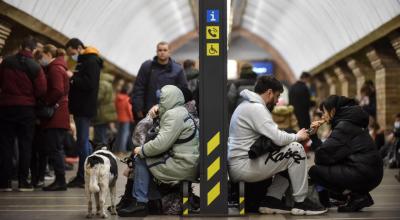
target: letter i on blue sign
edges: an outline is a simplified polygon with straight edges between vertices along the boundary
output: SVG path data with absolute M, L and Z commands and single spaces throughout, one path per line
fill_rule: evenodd
M 219 10 L 215 10 L 215 9 L 213 10 L 207 10 L 207 23 L 218 23 L 219 21 Z

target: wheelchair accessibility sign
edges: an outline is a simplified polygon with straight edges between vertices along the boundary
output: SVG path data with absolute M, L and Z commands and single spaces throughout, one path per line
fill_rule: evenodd
M 219 56 L 219 43 L 207 43 L 206 46 L 207 54 L 206 52 L 207 56 Z

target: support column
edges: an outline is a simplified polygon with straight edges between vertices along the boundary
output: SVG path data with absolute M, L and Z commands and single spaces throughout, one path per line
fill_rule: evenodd
M 344 96 L 352 98 L 354 98 L 357 92 L 356 89 L 358 89 L 354 86 L 355 84 L 355 79 L 351 72 L 344 67 L 342 66 L 334 66 L 334 72 L 338 78 L 340 87 L 341 95 Z
M 365 81 L 370 80 L 372 80 L 375 84 L 375 73 L 366 57 L 358 57 L 356 58 L 352 57 L 348 57 L 350 58 L 346 59 L 347 65 L 351 70 L 354 76 L 355 76 L 357 92 L 357 98 L 360 98 L 361 94 L 360 93 L 361 88 Z
M 393 33 L 389 35 L 389 37 L 391 44 L 393 47 L 398 58 L 400 59 L 400 33 L 398 32 L 393 32 Z
M 330 71 L 327 71 L 323 72 L 325 79 L 329 87 L 329 92 L 328 96 L 331 95 L 341 95 L 340 87 L 338 83 L 339 83 L 338 79 L 336 75 Z
M 227 0 L 201 0 L 199 3 L 199 31 L 200 85 L 200 113 L 201 117 L 200 126 L 200 211 L 201 215 L 224 215 L 228 214 L 228 205 L 227 200 L 228 196 L 227 185 L 227 145 L 228 127 L 226 90 L 227 62 L 227 4 Z
M 400 79 L 399 75 L 400 69 L 400 63 L 398 58 L 393 48 L 384 48 L 381 46 L 375 48 L 370 46 L 367 50 L 367 56 L 372 66 L 375 71 L 376 92 L 377 104 L 377 118 L 380 125 L 384 128 L 388 129 L 392 128 L 394 119 L 394 115 L 400 111 L 400 101 L 399 97 L 400 91 Z M 392 38 L 391 42 L 392 44 L 391 46 L 399 44 L 400 38 Z
M 0 54 L 2 54 L 2 51 L 4 47 L 5 43 L 7 39 L 11 33 L 11 26 L 3 22 L 0 22 Z

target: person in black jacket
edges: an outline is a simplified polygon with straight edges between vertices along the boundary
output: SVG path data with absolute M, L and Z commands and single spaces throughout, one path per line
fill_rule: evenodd
M 299 128 L 309 128 L 311 119 L 310 118 L 310 109 L 314 103 L 311 101 L 311 97 L 309 89 L 306 83 L 310 83 L 311 79 L 311 75 L 307 72 L 303 72 L 300 77 L 300 80 L 298 81 L 290 87 L 289 92 L 289 104 L 293 106 L 295 115 L 298 120 Z
M 338 212 L 349 212 L 358 211 L 365 207 L 369 207 L 374 203 L 369 193 L 373 189 L 380 184 L 383 176 L 383 164 L 376 147 L 368 132 L 368 115 L 358 104 L 355 100 L 341 96 L 331 95 L 320 105 L 320 109 L 324 114 L 323 119 L 331 124 L 332 131 L 329 137 L 322 143 L 315 134 L 322 122 L 315 121 L 310 125 L 313 130 L 311 135 L 312 143 L 312 147 L 315 151 L 315 166 L 310 167 L 309 175 L 315 183 L 331 191 L 347 195 L 347 204 L 338 208 Z
M 76 68 L 73 75 L 70 79 L 69 104 L 69 110 L 71 114 L 73 114 L 77 132 L 77 145 L 79 149 L 79 165 L 77 175 L 73 180 L 68 183 L 68 187 L 84 187 L 84 162 L 86 158 L 91 152 L 91 147 L 89 143 L 89 130 L 91 119 L 95 117 L 97 112 L 97 99 L 99 87 L 99 82 L 100 72 L 104 63 L 99 56 L 98 50 L 92 47 L 85 47 L 83 43 L 77 38 L 73 38 L 66 43 L 67 54 L 77 62 Z
M 376 90 L 373 81 L 369 80 L 367 80 L 362 86 L 360 91 L 361 95 L 360 101 L 359 103 L 361 107 L 362 105 L 363 110 L 367 112 L 369 115 L 375 119 L 376 119 L 376 108 L 377 110 L 376 101 Z
M 183 87 L 187 88 L 187 81 L 183 69 L 180 64 L 177 63 L 170 58 L 169 44 L 166 42 L 161 42 L 157 44 L 157 55 L 151 60 L 146 61 L 141 65 L 135 83 L 132 98 L 134 115 L 138 122 L 139 121 L 146 116 L 147 112 L 155 105 L 158 103 L 161 88 L 166 85 L 174 85 L 180 88 Z
M 249 91 L 254 91 L 254 87 L 257 79 L 257 74 L 252 70 L 253 66 L 249 63 L 245 63 L 241 68 L 240 76 L 239 79 L 235 80 L 231 83 L 229 87 L 227 97 L 228 95 L 228 106 L 229 116 L 228 118 L 230 119 L 233 113 L 236 108 L 243 100 L 244 99 L 240 96 L 240 92 L 246 89 L 251 90 Z

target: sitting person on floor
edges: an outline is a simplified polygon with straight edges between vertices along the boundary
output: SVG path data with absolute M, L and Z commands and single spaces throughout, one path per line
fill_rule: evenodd
M 297 134 L 290 134 L 279 129 L 276 123 L 273 121 L 271 113 L 280 96 L 283 91 L 283 85 L 276 79 L 269 76 L 263 76 L 258 78 L 255 87 L 254 92 L 247 90 L 243 90 L 240 94 L 244 100 L 235 110 L 232 116 L 229 130 L 228 149 L 228 167 L 230 178 L 235 182 L 239 181 L 250 182 L 257 182 L 274 177 L 271 185 L 265 198 L 261 203 L 259 209 L 260 213 L 291 213 L 294 215 L 315 215 L 324 213 L 328 210 L 316 204 L 307 198 L 308 186 L 308 180 L 306 159 L 306 155 L 303 147 L 299 142 L 308 139 L 308 134 L 304 128 L 297 132 Z M 250 157 L 249 150 L 261 138 L 267 138 L 273 142 L 276 147 L 273 151 L 265 152 L 254 159 Z M 288 207 L 281 202 L 282 196 L 289 185 L 289 181 L 278 173 L 288 170 L 290 180 L 293 190 L 293 195 L 295 202 L 294 207 Z
M 374 203 L 369 192 L 380 184 L 383 176 L 383 164 L 377 149 L 368 131 L 368 124 L 369 120 L 368 115 L 354 100 L 343 96 L 332 95 L 320 104 L 320 110 L 323 111 L 323 119 L 327 122 L 331 124 L 332 132 L 323 143 L 318 138 L 315 134 L 322 123 L 321 121 L 315 121 L 311 124 L 312 132 L 312 148 L 315 152 L 315 166 L 310 167 L 309 175 L 314 183 L 332 192 L 347 195 L 346 205 L 339 206 L 338 212 L 351 212 L 358 211 L 365 207 L 369 207 Z
M 134 200 L 130 205 L 123 209 L 119 210 L 118 215 L 122 217 L 145 216 L 148 214 L 148 200 L 149 184 L 152 177 L 164 184 L 177 185 L 181 180 L 195 181 L 198 175 L 199 147 L 198 130 L 194 120 L 189 114 L 184 105 L 185 100 L 181 90 L 175 86 L 169 85 L 165 85 L 161 90 L 158 112 L 160 119 L 160 124 L 159 131 L 156 137 L 145 144 L 134 148 L 133 153 L 136 155 L 135 160 L 135 165 L 133 187 L 133 194 Z

